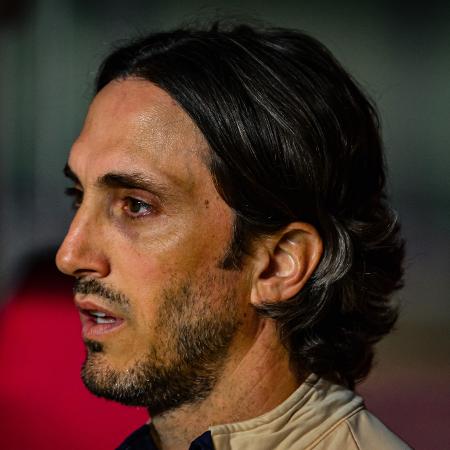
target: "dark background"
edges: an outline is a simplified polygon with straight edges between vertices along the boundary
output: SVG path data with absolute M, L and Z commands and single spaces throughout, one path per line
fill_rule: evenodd
M 450 406 L 449 274 L 450 220 L 450 3 L 432 1 L 417 3 L 382 1 L 369 2 L 295 1 L 158 1 L 130 0 L 121 2 L 77 0 L 0 1 L 0 302 L 7 303 L 21 283 L 31 255 L 51 253 L 62 238 L 71 216 L 69 203 L 63 194 L 65 182 L 62 172 L 71 144 L 79 131 L 91 96 L 93 79 L 100 60 L 111 49 L 111 43 L 145 31 L 171 27 L 184 22 L 200 22 L 217 15 L 256 19 L 273 25 L 299 28 L 311 33 L 329 47 L 379 105 L 390 175 L 390 190 L 393 202 L 400 215 L 408 245 L 406 285 L 399 297 L 402 302 L 402 316 L 396 331 L 379 346 L 379 365 L 361 388 L 369 405 L 389 425 L 418 448 L 431 449 L 450 448 L 449 416 Z

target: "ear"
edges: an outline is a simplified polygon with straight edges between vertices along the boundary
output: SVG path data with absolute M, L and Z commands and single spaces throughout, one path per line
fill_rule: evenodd
M 318 231 L 310 224 L 295 221 L 274 235 L 262 238 L 258 243 L 254 251 L 255 256 L 251 295 L 251 303 L 256 306 L 264 302 L 273 303 L 289 299 L 299 292 L 313 273 L 319 262 L 323 252 L 323 243 Z

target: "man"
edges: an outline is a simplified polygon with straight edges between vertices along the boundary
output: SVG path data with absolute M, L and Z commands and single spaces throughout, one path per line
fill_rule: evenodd
M 352 387 L 370 371 L 374 343 L 391 330 L 397 315 L 388 298 L 401 285 L 403 248 L 396 219 L 386 202 L 383 156 L 375 110 L 355 83 L 320 43 L 300 32 L 278 29 L 259 31 L 243 25 L 225 30 L 215 26 L 208 30 L 183 29 L 151 35 L 116 50 L 104 61 L 98 75 L 95 95 L 80 136 L 74 144 L 65 171 L 75 184 L 69 191 L 78 210 L 56 258 L 60 270 L 75 277 L 75 304 L 79 307 L 87 356 L 82 371 L 84 383 L 94 394 L 129 405 L 147 406 L 152 422 L 136 431 L 122 444 L 121 449 L 393 449 L 408 448 L 365 409 Z

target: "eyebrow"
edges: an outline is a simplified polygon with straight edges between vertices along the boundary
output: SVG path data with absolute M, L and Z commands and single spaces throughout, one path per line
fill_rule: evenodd
M 165 196 L 169 195 L 169 187 L 157 181 L 148 176 L 138 172 L 124 173 L 126 172 L 109 172 L 99 177 L 96 181 L 96 186 L 100 187 L 134 189 L 145 190 L 159 196 Z M 73 171 L 68 164 L 66 164 L 63 171 L 66 177 L 67 177 L 77 184 L 81 184 L 77 176 Z
M 131 189 L 139 189 L 148 191 L 157 194 L 164 194 L 167 190 L 167 186 L 158 183 L 153 179 L 139 172 L 126 173 L 116 172 L 111 172 L 99 177 L 96 182 L 96 185 L 100 187 L 120 188 Z

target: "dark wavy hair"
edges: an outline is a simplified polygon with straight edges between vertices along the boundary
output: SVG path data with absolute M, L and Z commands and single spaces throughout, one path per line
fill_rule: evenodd
M 102 64 L 97 77 L 96 93 L 112 80 L 137 77 L 150 81 L 164 90 L 186 111 L 204 135 L 210 147 L 209 167 L 219 193 L 235 213 L 234 238 L 223 264 L 224 268 L 239 269 L 255 238 L 281 229 L 293 221 L 303 221 L 315 226 L 323 239 L 324 253 L 316 270 L 304 288 L 288 301 L 258 307 L 260 313 L 277 321 L 281 339 L 288 349 L 292 362 L 298 370 L 311 371 L 330 380 L 352 387 L 369 372 L 373 358 L 373 345 L 392 329 L 397 317 L 397 308 L 390 301 L 391 293 L 402 285 L 404 247 L 397 218 L 386 202 L 384 159 L 377 114 L 371 102 L 356 83 L 321 43 L 302 32 L 284 29 L 256 29 L 247 25 L 227 26 L 215 24 L 209 29 L 184 28 L 145 36 L 116 49 Z

